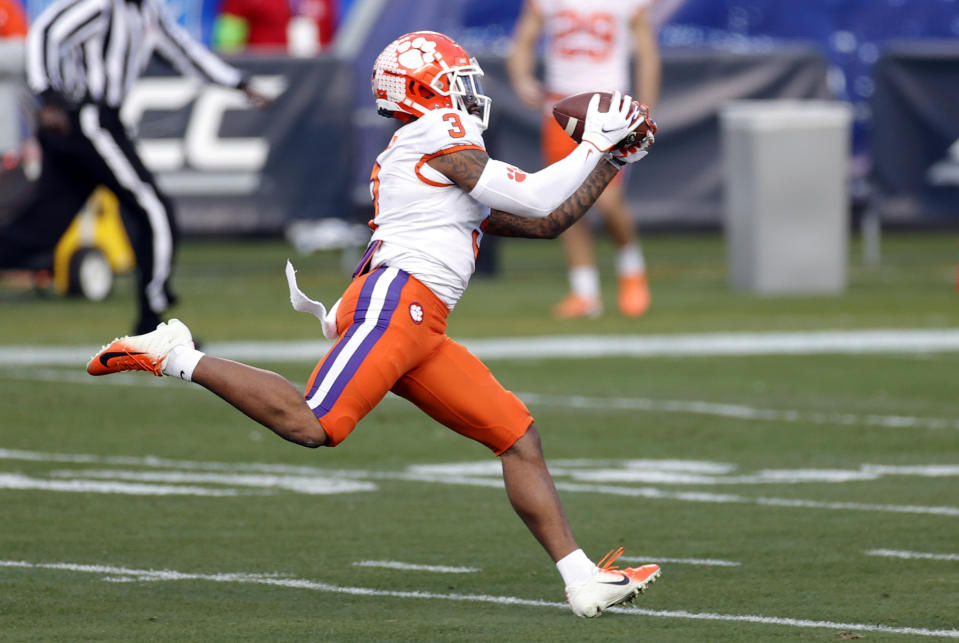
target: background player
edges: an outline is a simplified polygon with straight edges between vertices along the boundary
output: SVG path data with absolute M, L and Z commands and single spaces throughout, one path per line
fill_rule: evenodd
M 98 375 L 128 370 L 146 370 L 198 383 L 287 440 L 309 447 L 338 445 L 389 391 L 408 399 L 437 421 L 491 449 L 501 460 L 507 497 L 522 520 L 558 566 L 572 610 L 579 616 L 595 616 L 607 607 L 632 599 L 660 574 L 657 564 L 618 570 L 610 566 L 622 549 L 596 566 L 576 544 L 543 457 L 538 432 L 526 405 L 502 386 L 476 357 L 446 335 L 446 318 L 466 289 L 484 233 L 536 238 L 555 237 L 582 216 L 621 167 L 646 155 L 642 146 L 610 152 L 628 133 L 643 124 L 637 104 L 615 93 L 608 112 L 600 112 L 597 94 L 585 118 L 584 142 L 562 160 L 532 175 L 487 156 L 483 137 L 492 101 L 482 93 L 480 67 L 454 41 L 436 32 L 418 32 L 398 38 L 381 53 L 374 64 L 373 90 L 380 113 L 403 123 L 376 161 L 371 178 L 374 212 L 372 240 L 348 288 L 327 317 L 325 307 L 300 293 L 291 267 L 287 267 L 293 307 L 313 310 L 322 321 L 325 335 L 337 341 L 315 368 L 304 395 L 280 375 L 195 351 L 188 328 L 175 319 L 148 334 L 115 340 L 90 361 L 87 372 Z
M 516 27 L 507 67 L 514 89 L 525 105 L 544 110 L 541 138 L 545 164 L 553 163 L 572 151 L 575 144 L 559 127 L 550 113 L 551 106 L 566 96 L 587 91 L 612 90 L 628 86 L 631 54 L 635 54 L 635 89 L 637 99 L 654 109 L 659 91 L 661 68 L 656 36 L 647 16 L 648 0 L 527 0 Z M 632 317 L 642 315 L 651 303 L 645 266 L 632 217 L 625 200 L 623 179 L 619 178 L 610 185 L 595 203 L 617 248 L 618 306 L 623 314 Z M 553 311 L 557 318 L 596 317 L 603 311 L 594 245 L 588 222 L 583 219 L 561 236 L 569 268 L 570 293 Z M 536 46 L 543 33 L 546 37 L 545 54 L 545 89 L 535 77 Z
M 154 329 L 174 299 L 169 286 L 178 234 L 171 201 L 159 190 L 151 173 L 145 168 L 120 118 L 120 106 L 156 50 L 185 73 L 243 90 L 255 105 L 266 106 L 267 99 L 249 87 L 240 71 L 228 65 L 194 40 L 174 20 L 160 0 L 62 0 L 49 6 L 30 27 L 26 45 L 27 82 L 42 104 L 37 119 L 37 136 L 43 154 L 41 175 L 32 199 L 0 233 L 0 267 L 20 267 L 41 253 L 50 252 L 97 185 L 105 185 L 117 195 L 137 260 L 137 285 L 139 313 L 134 332 L 141 333 Z

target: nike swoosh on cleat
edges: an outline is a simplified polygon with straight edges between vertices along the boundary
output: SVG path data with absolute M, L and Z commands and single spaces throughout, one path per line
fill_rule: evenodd
M 108 361 L 116 357 L 140 355 L 146 354 L 142 352 L 108 352 L 100 355 L 99 360 L 104 367 L 109 367 Z
M 607 581 L 599 581 L 603 584 L 616 585 L 627 585 L 630 583 L 630 579 L 627 576 L 623 575 L 620 581 L 613 582 Z

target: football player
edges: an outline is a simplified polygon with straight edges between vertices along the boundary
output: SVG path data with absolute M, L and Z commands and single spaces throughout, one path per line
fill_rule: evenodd
M 654 31 L 646 14 L 651 0 L 527 0 L 516 27 L 507 67 L 514 90 L 526 105 L 535 109 L 544 108 L 541 132 L 542 152 L 545 163 L 553 163 L 571 152 L 576 145 L 555 122 L 548 109 L 561 98 L 586 91 L 609 90 L 628 87 L 630 59 L 635 55 L 635 88 L 638 100 L 653 108 L 657 99 L 661 75 L 659 51 Z M 645 263 L 624 193 L 624 181 L 620 178 L 613 182 L 595 202 L 617 250 L 618 306 L 623 316 L 636 317 L 645 313 L 651 303 Z M 561 238 L 569 269 L 570 294 L 553 309 L 554 316 L 561 319 L 599 316 L 603 310 L 593 240 L 587 221 L 581 221 L 569 229 Z M 547 39 L 544 53 L 545 87 L 534 77 L 536 44 L 544 33 Z
M 458 44 L 442 34 L 424 31 L 404 35 L 388 45 L 374 62 L 372 87 L 379 113 L 402 123 L 372 169 L 371 190 L 374 207 L 372 240 L 341 300 L 329 311 L 299 291 L 291 265 L 287 272 L 294 308 L 315 312 L 334 345 L 316 366 L 303 394 L 280 375 L 195 351 L 189 329 L 177 319 L 161 325 L 151 333 L 117 339 L 92 358 L 86 370 L 93 375 L 143 370 L 196 382 L 287 440 L 307 447 L 334 446 L 343 441 L 366 414 L 390 391 L 407 399 L 448 428 L 485 445 L 501 459 L 506 491 L 513 508 L 558 566 L 574 614 L 594 617 L 607 607 L 633 599 L 661 574 L 657 565 L 620 569 L 611 566 L 621 549 L 596 566 L 575 542 L 543 457 L 539 435 L 527 407 L 497 381 L 481 361 L 446 335 L 446 318 L 467 287 L 484 234 L 552 239 L 580 218 L 622 166 L 645 157 L 647 141 L 621 151 L 613 148 L 643 121 L 639 106 L 627 96 L 614 95 L 608 111 L 600 112 L 597 94 L 585 116 L 584 142 L 562 160 L 532 175 L 486 155 L 483 137 L 492 101 L 482 90 L 482 69 Z

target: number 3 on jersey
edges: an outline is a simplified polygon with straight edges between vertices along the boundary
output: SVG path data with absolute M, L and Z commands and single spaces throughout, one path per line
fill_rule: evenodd
M 443 120 L 450 123 L 449 133 L 452 138 L 462 138 L 466 135 L 466 131 L 460 118 L 459 114 L 452 113 L 444 115 Z

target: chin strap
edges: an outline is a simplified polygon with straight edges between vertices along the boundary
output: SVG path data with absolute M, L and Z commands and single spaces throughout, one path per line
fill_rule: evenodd
M 314 300 L 305 295 L 298 287 L 295 275 L 295 269 L 288 259 L 285 270 L 289 289 L 291 303 L 294 310 L 314 315 L 321 323 L 324 337 L 329 340 L 336 340 L 338 337 L 336 323 L 336 316 L 340 299 L 328 311 L 323 303 Z

